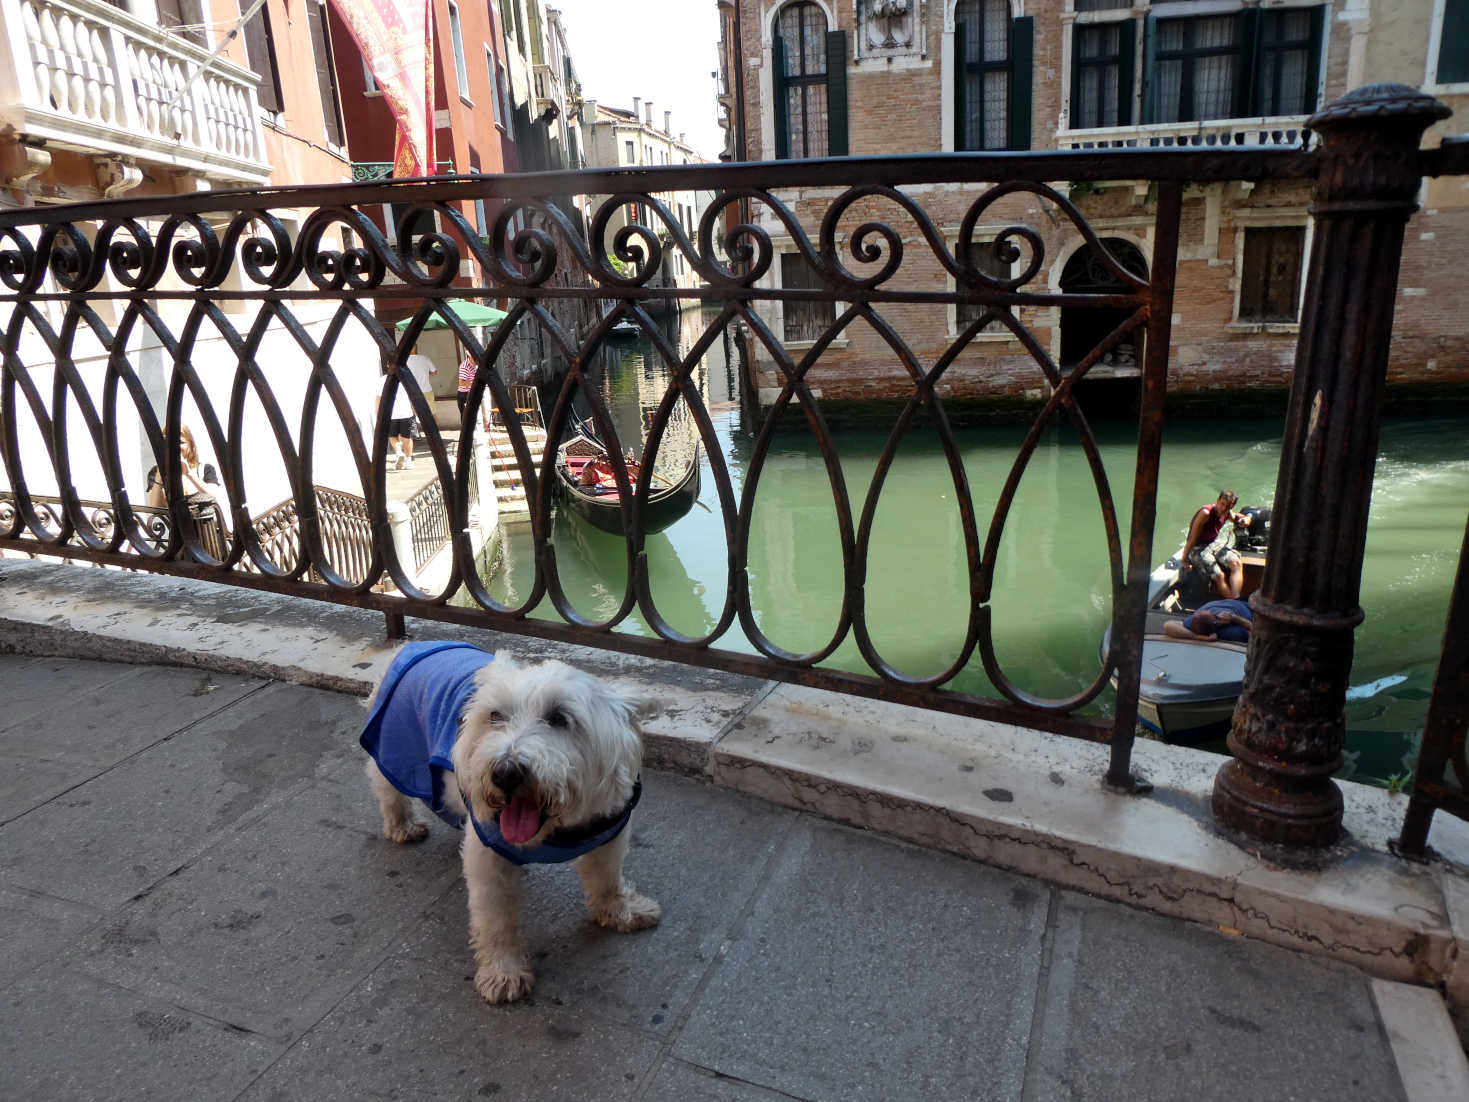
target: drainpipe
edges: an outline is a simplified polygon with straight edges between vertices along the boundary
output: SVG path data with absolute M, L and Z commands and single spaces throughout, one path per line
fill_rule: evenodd
M 1247 839 L 1298 851 L 1328 848 L 1342 835 L 1342 794 L 1331 778 L 1343 763 L 1345 695 L 1352 661 L 1355 627 L 1364 619 L 1358 600 L 1403 238 L 1421 181 L 1419 143 L 1426 128 L 1451 113 L 1441 102 L 1406 85 L 1376 83 L 1351 92 L 1314 115 L 1306 124 L 1322 139 L 1311 208 L 1316 224 L 1274 505 L 1270 549 L 1262 585 L 1252 599 L 1254 622 L 1243 687 L 1227 744 L 1235 758 L 1217 773 L 1211 805 L 1217 822 Z

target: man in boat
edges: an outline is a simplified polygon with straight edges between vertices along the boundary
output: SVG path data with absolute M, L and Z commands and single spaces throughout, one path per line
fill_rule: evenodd
M 1231 490 L 1222 490 L 1213 504 L 1201 507 L 1192 518 L 1183 551 L 1183 572 L 1199 571 L 1212 585 L 1221 599 L 1238 599 L 1243 585 L 1243 562 L 1238 552 L 1220 537 L 1225 523 L 1248 527 L 1250 520 L 1245 515 L 1234 511 L 1238 498 Z
M 1253 612 L 1245 601 L 1235 599 L 1224 599 L 1207 602 L 1184 620 L 1168 620 L 1163 627 L 1164 633 L 1172 638 L 1201 641 L 1217 640 L 1244 644 L 1248 642 L 1252 626 Z

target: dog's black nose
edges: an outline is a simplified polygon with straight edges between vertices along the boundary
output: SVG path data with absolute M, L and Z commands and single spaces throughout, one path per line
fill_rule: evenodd
M 528 776 L 524 768 L 518 761 L 511 759 L 501 759 L 494 764 L 491 771 L 491 780 L 507 799 L 513 795 L 514 791 L 527 781 Z

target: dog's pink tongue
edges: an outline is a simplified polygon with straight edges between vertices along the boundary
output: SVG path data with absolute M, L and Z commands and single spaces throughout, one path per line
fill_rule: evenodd
M 517 796 L 501 812 L 499 822 L 501 835 L 507 841 L 513 844 L 523 844 L 535 836 L 541 825 L 541 812 L 537 803 L 525 796 Z

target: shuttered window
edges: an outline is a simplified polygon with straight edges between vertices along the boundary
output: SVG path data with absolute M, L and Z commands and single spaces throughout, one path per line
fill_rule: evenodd
M 1134 69 L 1133 65 L 1135 24 L 1131 19 L 1118 22 L 1076 25 L 1074 29 L 1070 128 L 1077 129 L 1129 125 L 1132 120 Z
M 816 341 L 836 321 L 835 303 L 831 301 L 788 301 L 783 302 L 783 339 L 788 342 Z M 796 253 L 781 253 L 781 286 L 786 289 L 811 288 L 820 290 L 823 286 L 814 270 L 802 254 Z
M 209 48 L 205 26 L 206 22 L 203 9 L 203 0 L 158 0 L 157 9 L 160 27 L 199 46 Z
M 970 261 L 975 269 L 997 279 L 1008 279 L 1012 276 L 1011 265 L 998 257 L 994 241 L 971 243 L 969 250 Z M 975 320 L 985 311 L 986 307 L 970 303 L 957 303 L 956 308 L 956 331 L 961 331 Z M 979 332 L 1006 332 L 1006 327 L 1000 321 L 991 321 Z
M 269 14 L 268 5 L 262 5 L 252 19 L 243 26 L 247 57 L 250 69 L 261 78 L 257 93 L 260 106 L 272 112 L 279 112 L 284 109 Z M 251 6 L 252 0 L 239 0 L 241 15 Z
M 824 12 L 817 4 L 803 1 L 786 5 L 777 17 L 773 43 L 776 101 L 774 105 L 777 124 L 777 158 L 828 156 L 827 24 Z
M 1251 322 L 1297 322 L 1299 313 L 1299 298 L 1305 234 L 1305 226 L 1246 228 L 1239 301 L 1239 320 Z
M 305 7 L 312 47 L 319 93 L 322 106 L 326 135 L 329 141 L 339 146 L 345 145 L 344 129 L 340 107 L 334 61 L 327 18 L 322 0 L 306 0 Z
M 1469 0 L 1445 0 L 1444 4 L 1439 51 L 1436 70 L 1436 80 L 1440 83 L 1452 83 L 1469 82 Z
M 958 150 L 1030 149 L 1033 33 L 1033 17 L 1011 19 L 1009 0 L 960 0 L 955 9 L 954 57 L 955 101 L 955 127 L 954 148 Z
M 1183 18 L 1147 19 L 1144 75 L 1144 122 L 1163 123 L 1310 114 L 1317 108 L 1320 58 L 1326 5 L 1261 10 L 1250 6 L 1238 12 Z

